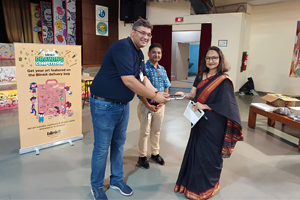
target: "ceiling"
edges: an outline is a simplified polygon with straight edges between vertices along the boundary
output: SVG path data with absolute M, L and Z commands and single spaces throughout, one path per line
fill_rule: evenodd
M 270 4 L 281 3 L 286 2 L 295 1 L 297 0 L 214 0 L 215 6 L 217 7 L 236 4 L 241 4 L 245 3 L 256 6 L 257 5 L 263 5 Z

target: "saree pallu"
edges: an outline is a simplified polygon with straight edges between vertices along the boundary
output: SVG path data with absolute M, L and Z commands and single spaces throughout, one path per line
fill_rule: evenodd
M 191 130 L 190 137 L 186 149 L 179 174 L 174 190 L 176 192 L 183 193 L 188 199 L 201 200 L 207 199 L 216 194 L 219 188 L 219 181 L 223 165 L 223 157 L 229 157 L 232 152 L 236 141 L 242 140 L 241 123 L 238 109 L 231 81 L 230 81 L 226 75 L 218 75 L 208 79 L 204 80 L 199 83 L 197 87 L 196 97 L 197 101 L 207 104 L 212 109 L 204 112 L 208 120 L 203 117 L 198 122 Z M 228 151 L 224 152 L 224 147 Z

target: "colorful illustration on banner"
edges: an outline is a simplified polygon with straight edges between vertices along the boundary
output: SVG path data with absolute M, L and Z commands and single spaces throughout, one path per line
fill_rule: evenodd
M 69 93 L 67 94 L 72 95 L 72 91 L 70 91 L 70 86 L 66 86 L 64 89 L 64 92 Z
M 76 135 L 81 135 L 82 125 L 82 106 L 80 86 L 81 46 L 42 44 L 14 43 L 16 70 L 18 74 L 18 96 L 18 106 L 20 134 L 20 152 L 23 153 L 32 148 L 41 148 L 45 144 L 54 144 L 59 141 L 63 141 L 67 139 L 77 137 Z M 15 94 L 6 94 L 6 98 L 14 104 Z M 8 107 L 5 101 L 0 101 L 0 106 Z M 57 10 L 53 4 L 53 19 L 55 18 L 54 14 Z M 70 68 L 76 61 L 77 59 L 77 65 Z M 54 29 L 56 21 L 53 21 L 52 25 Z M 75 58 L 71 59 L 74 54 L 78 54 Z M 63 37 L 63 28 L 61 28 L 62 31 L 60 35 Z M 60 2 L 60 6 L 63 10 L 62 2 Z M 33 84 L 30 90 L 31 83 L 35 83 L 36 86 Z M 44 16 L 42 11 L 40 16 Z M 59 21 L 63 22 L 63 18 Z M 51 2 L 58 2 L 57 0 Z M 54 37 L 56 41 L 56 35 Z M 62 38 L 65 40 L 68 38 Z
M 64 52 L 60 52 L 60 53 L 55 49 L 50 50 L 48 49 L 39 49 L 41 50 L 37 51 L 33 54 L 34 53 L 30 53 L 34 56 L 34 54 L 36 55 L 35 58 L 35 65 L 38 66 L 60 66 L 65 65 L 66 62 L 67 64 L 68 68 L 77 64 L 77 59 L 74 59 L 77 55 L 78 54 L 68 50 L 67 50 Z M 23 62 L 21 61 L 27 60 L 27 57 L 19 57 L 19 61 Z M 20 54 L 24 54 L 28 56 L 31 55 L 27 52 L 24 52 L 20 51 Z M 64 72 L 64 75 L 68 75 L 70 73 Z M 65 56 L 69 54 L 73 55 L 72 56 L 70 59 L 70 56 Z M 25 64 L 21 63 L 21 66 L 24 67 L 24 65 Z M 28 58 L 28 61 L 30 61 L 30 58 Z M 28 62 L 24 63 L 26 64 L 27 63 L 28 65 Z M 40 69 L 39 72 L 42 72 Z M 66 55 L 64 56 L 63 56 L 64 54 Z M 31 75 L 34 76 L 34 75 L 35 74 Z
M 56 8 L 57 10 L 58 15 L 63 15 L 64 13 L 64 11 L 60 6 Z
M 42 29 L 43 43 L 46 44 L 52 44 L 54 43 L 53 32 L 53 27 L 52 10 L 52 3 L 50 2 L 41 1 L 40 3 L 42 19 Z
M 60 108 L 57 106 L 56 106 L 52 109 L 51 110 L 52 115 L 53 113 L 53 117 L 57 117 L 60 113 Z
M 44 121 L 45 116 L 48 116 L 47 119 L 52 119 L 61 116 L 64 118 L 67 116 L 70 117 L 73 115 L 73 111 L 69 110 L 72 104 L 70 101 L 66 101 L 66 94 L 67 92 L 69 97 L 72 93 L 70 90 L 70 86 L 65 86 L 65 83 L 60 83 L 55 79 L 48 79 L 45 84 L 38 84 L 35 82 L 30 83 L 30 89 L 35 96 L 30 97 L 31 105 L 30 103 L 31 114 L 37 115 L 38 114 L 37 118 L 39 123 L 45 122 Z M 51 54 L 54 55 L 55 50 Z
M 37 86 L 38 85 L 34 82 L 31 82 L 30 84 L 30 88 L 29 89 L 31 90 L 32 94 L 36 94 Z
M 63 116 L 64 119 L 67 114 L 67 112 L 70 108 L 72 104 L 68 101 L 63 105 L 62 106 L 62 112 L 61 112 Z
M 67 44 L 66 29 L 67 29 L 66 20 L 65 5 L 65 1 L 59 0 L 54 0 L 52 1 L 54 10 L 53 13 L 54 27 L 55 39 L 55 43 L 66 44 Z
M 56 27 L 58 30 L 62 29 L 62 23 L 59 19 L 57 22 L 56 20 Z
M 50 8 L 48 8 L 43 11 L 44 15 L 43 19 L 45 19 L 47 21 L 51 21 L 52 23 L 52 13 Z
M 37 101 L 37 98 L 34 96 L 30 98 L 31 103 L 30 106 L 31 112 L 29 113 L 34 113 L 35 117 L 36 116 L 36 112 L 37 114 L 35 107 L 35 106 L 39 104 L 40 103 L 35 101 Z
M 67 15 L 68 33 L 68 44 L 75 45 L 76 45 L 76 0 L 67 0 L 66 5 L 67 5 L 66 10 L 67 8 Z
M 300 44 L 300 21 L 298 21 L 297 24 L 295 39 L 293 54 L 292 59 L 290 70 L 289 76 L 292 77 L 300 77 Z
M 34 32 L 38 32 L 39 30 L 39 29 L 36 25 L 33 29 Z
M 38 121 L 39 123 L 43 123 L 44 121 L 44 113 L 45 115 L 44 111 L 40 111 L 38 117 Z
M 64 39 L 62 35 L 57 35 L 57 41 L 61 43 L 65 42 L 64 41 Z
M 45 49 L 41 49 L 39 54 L 41 53 L 45 56 L 36 56 L 35 59 L 36 63 L 34 64 L 37 66 L 63 66 L 64 64 L 64 57 L 62 57 L 58 55 L 58 51 L 55 50 L 57 49 L 53 49 L 51 52 L 48 48 L 46 53 L 44 50 Z M 41 73 L 45 71 L 44 70 L 40 70 Z
M 40 10 L 41 12 L 40 5 L 41 4 L 34 3 L 30 3 L 31 19 L 31 27 L 32 33 L 33 43 L 42 43 L 42 36 L 41 19 Z

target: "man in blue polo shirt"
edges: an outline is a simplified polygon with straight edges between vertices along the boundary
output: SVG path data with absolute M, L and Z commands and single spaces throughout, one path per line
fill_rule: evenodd
M 165 108 L 164 103 L 151 102 L 151 100 L 144 97 L 140 96 L 140 101 L 137 109 L 138 115 L 140 122 L 140 132 L 138 146 L 139 150 L 139 154 L 138 165 L 147 169 L 149 168 L 149 163 L 147 159 L 148 139 L 150 134 L 151 154 L 151 159 L 161 165 L 164 165 L 164 159 L 159 155 L 160 146 L 159 148 L 160 132 L 164 116 Z M 162 54 L 162 49 L 161 45 L 157 43 L 153 43 L 149 48 L 149 52 L 148 53 L 149 59 L 146 64 L 146 74 L 148 78 L 152 84 L 159 92 L 163 92 L 168 93 L 171 85 L 164 67 L 157 63 L 161 60 Z
M 168 94 L 158 92 L 145 75 L 144 56 L 140 49 L 147 45 L 151 37 L 152 26 L 147 20 L 139 19 L 134 24 L 131 32 L 130 37 L 120 40 L 112 44 L 107 51 L 103 59 L 102 65 L 91 86 L 90 106 L 94 131 L 94 146 L 91 167 L 92 171 L 91 176 L 92 193 L 95 199 L 107 199 L 103 189 L 104 178 L 109 146 L 110 146 L 110 159 L 111 165 L 110 188 L 119 190 L 122 195 L 129 196 L 133 194 L 133 190 L 123 181 L 123 152 L 126 136 L 126 131 L 129 118 L 129 103 L 133 98 L 135 93 L 150 99 L 159 103 L 165 103 L 169 101 L 167 98 Z

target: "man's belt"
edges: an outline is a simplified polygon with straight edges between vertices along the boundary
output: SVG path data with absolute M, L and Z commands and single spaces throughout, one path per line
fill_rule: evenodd
M 97 100 L 110 102 L 116 104 L 124 105 L 126 104 L 118 101 L 105 98 L 99 97 L 95 95 L 91 95 L 91 98 L 97 99 Z

